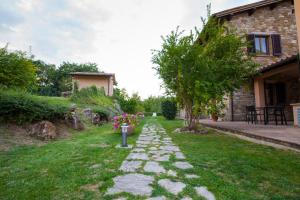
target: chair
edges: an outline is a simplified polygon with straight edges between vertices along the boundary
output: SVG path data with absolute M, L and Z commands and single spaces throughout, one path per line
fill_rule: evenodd
M 270 114 L 273 115 L 275 120 L 276 125 L 278 125 L 278 117 L 280 118 L 281 124 L 282 126 L 284 122 L 286 126 L 287 124 L 287 122 L 285 114 L 285 106 L 283 105 L 277 105 L 279 106 L 275 106 L 273 110 L 273 113 Z
M 258 116 L 260 120 L 259 121 L 262 121 L 262 116 L 265 121 L 264 113 L 264 109 L 262 108 L 255 108 L 255 106 L 246 106 L 246 120 L 248 123 L 249 124 L 250 120 L 253 125 L 253 123 L 257 124 L 258 123 Z

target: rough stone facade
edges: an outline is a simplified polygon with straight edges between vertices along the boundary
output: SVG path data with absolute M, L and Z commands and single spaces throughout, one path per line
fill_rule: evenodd
M 244 35 L 254 33 L 273 34 L 275 33 L 281 35 L 282 56 L 272 56 L 272 43 L 273 42 L 269 41 L 270 49 L 270 56 L 255 56 L 255 61 L 263 66 L 273 63 L 290 56 L 294 55 L 298 53 L 297 32 L 296 21 L 294 11 L 294 5 L 292 5 L 291 1 L 284 1 L 279 4 L 275 8 L 271 9 L 268 7 L 257 8 L 251 16 L 246 12 L 232 16 L 231 20 L 224 22 L 230 27 L 235 28 L 239 35 Z
M 282 56 L 273 56 L 271 38 L 268 39 L 269 43 L 270 55 L 256 56 L 254 60 L 263 67 L 298 53 L 297 32 L 296 21 L 294 11 L 294 6 L 291 1 L 283 1 L 277 4 L 277 6 L 272 8 L 268 6 L 254 9 L 256 10 L 249 15 L 247 11 L 239 14 L 233 15 L 230 20 L 225 21 L 225 24 L 229 27 L 237 31 L 238 35 L 257 34 L 263 34 L 267 35 L 276 34 L 280 34 L 281 38 Z M 244 87 L 236 91 L 231 98 L 228 99 L 224 119 L 227 120 L 234 120 L 236 121 L 245 120 L 245 107 L 248 105 L 255 105 L 255 99 L 254 97 L 253 84 L 249 87 Z M 234 111 L 232 115 L 232 110 Z

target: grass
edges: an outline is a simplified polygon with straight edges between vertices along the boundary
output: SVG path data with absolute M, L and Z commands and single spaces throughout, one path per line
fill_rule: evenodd
M 14 148 L 7 152 L 0 152 L 0 199 L 99 199 L 108 186 L 112 185 L 112 178 L 118 175 L 118 168 L 129 152 L 128 150 L 114 148 L 121 140 L 120 134 L 114 133 L 111 125 L 108 124 L 102 127 L 93 127 L 83 132 L 74 134 L 71 138 L 52 142 L 40 147 L 32 146 Z M 144 123 L 143 120 L 136 130 L 137 133 L 129 138 L 129 143 L 134 143 Z
M 120 143 L 121 137 L 112 130 L 109 124 L 102 127 L 92 127 L 84 132 L 73 134 L 71 138 L 52 142 L 42 146 L 15 147 L 6 152 L 0 152 L 0 199 L 110 199 L 120 196 L 124 196 L 130 199 L 141 199 L 125 194 L 113 196 L 103 196 L 106 190 L 113 185 L 112 179 L 120 174 L 118 169 L 130 150 L 116 149 L 115 145 Z M 144 123 L 156 123 L 161 124 L 186 156 L 188 161 L 195 167 L 187 172 L 199 175 L 201 179 L 188 180 L 184 178 L 184 173 L 171 167 L 170 161 L 163 164 L 166 168 L 175 169 L 178 173 L 178 177 L 173 180 L 183 180 L 188 185 L 180 196 L 182 197 L 187 195 L 195 199 L 199 199 L 192 188 L 196 186 L 205 186 L 216 195 L 217 199 L 244 200 L 256 199 L 293 200 L 299 199 L 300 193 L 300 157 L 299 153 L 281 150 L 241 140 L 237 138 L 217 133 L 213 131 L 206 135 L 172 133 L 174 129 L 183 125 L 181 120 L 167 121 L 161 118 L 148 118 L 139 125 L 136 134 L 129 138 L 129 143 L 135 142 Z M 164 195 L 172 199 L 176 199 L 155 183 L 153 192 L 154 196 Z M 166 175 L 161 175 L 155 179 L 166 178 Z
M 185 134 L 173 133 L 174 128 L 182 127 L 182 120 L 167 121 L 160 118 L 157 121 L 162 124 L 172 138 L 174 143 L 177 144 L 186 156 L 188 161 L 195 167 L 193 171 L 201 177 L 200 181 L 191 181 L 189 185 L 193 186 L 202 185 L 206 186 L 215 194 L 217 199 L 226 199 L 230 200 L 239 199 L 247 200 L 254 199 L 295 200 L 300 198 L 300 154 L 295 152 L 280 150 L 274 148 L 256 144 L 238 139 L 233 137 L 211 131 L 206 135 Z

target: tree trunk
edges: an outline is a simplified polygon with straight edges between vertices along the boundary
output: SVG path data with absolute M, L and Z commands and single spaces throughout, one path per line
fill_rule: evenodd
M 187 105 L 185 106 L 186 116 L 186 124 L 189 130 L 192 130 L 196 128 L 197 124 L 197 118 L 193 113 L 192 105 Z

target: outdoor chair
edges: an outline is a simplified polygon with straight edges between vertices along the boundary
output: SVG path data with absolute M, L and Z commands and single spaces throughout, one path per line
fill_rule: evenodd
M 258 118 L 260 122 L 261 120 L 262 122 L 262 117 L 264 120 L 265 115 L 264 114 L 264 110 L 259 108 L 255 108 L 255 106 L 246 106 L 246 120 L 249 125 L 250 121 L 253 125 L 253 123 L 257 124 L 258 122 Z
M 268 113 L 269 116 L 273 116 L 275 121 L 275 124 L 278 125 L 278 122 L 280 119 L 281 125 L 285 125 L 283 124 L 287 125 L 287 120 L 285 114 L 285 106 L 283 105 L 277 105 L 279 106 L 275 106 L 270 113 Z

